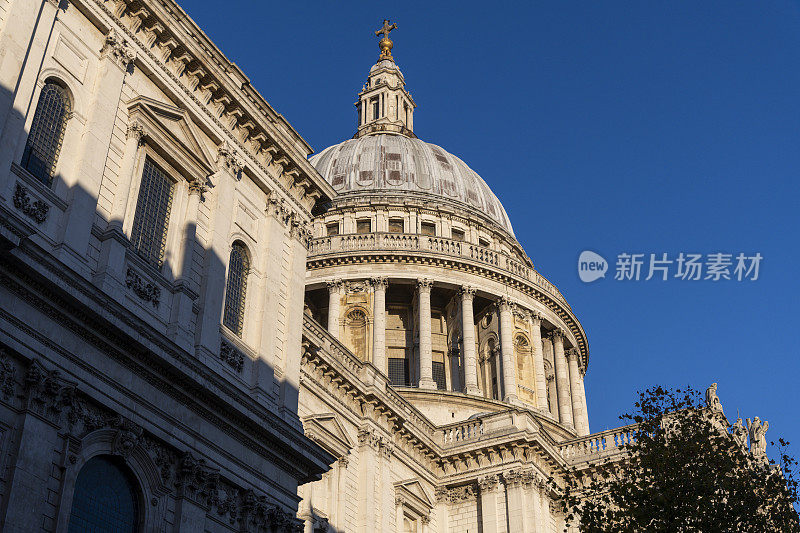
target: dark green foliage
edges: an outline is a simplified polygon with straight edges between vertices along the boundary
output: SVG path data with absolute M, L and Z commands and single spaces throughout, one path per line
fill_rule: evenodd
M 591 533 L 641 532 L 764 533 L 782 532 L 791 533 L 800 532 L 800 523 L 794 506 L 798 503 L 798 487 L 793 475 L 798 463 L 786 453 L 787 443 L 779 439 L 780 465 L 756 458 L 734 441 L 730 432 L 731 427 L 722 414 L 706 408 L 699 393 L 691 388 L 672 390 L 655 387 L 640 394 L 634 413 L 619 417 L 627 423 L 639 424 L 636 441 L 623 447 L 628 459 L 599 467 L 595 479 L 574 475 L 565 495 L 566 512 L 572 524 L 580 523 L 580 531 Z

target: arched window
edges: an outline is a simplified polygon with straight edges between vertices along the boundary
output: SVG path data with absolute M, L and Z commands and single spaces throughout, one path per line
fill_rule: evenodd
M 226 291 L 223 324 L 240 337 L 242 334 L 243 328 L 247 282 L 250 266 L 249 254 L 244 244 L 238 241 L 233 244 L 230 255 Z
M 98 533 L 134 533 L 140 530 L 140 520 L 138 490 L 131 474 L 118 465 L 112 457 L 99 456 L 91 459 L 83 466 L 78 475 L 75 486 L 68 530 L 69 533 L 90 531 Z
M 41 91 L 31 127 L 24 150 L 21 165 L 47 186 L 51 185 L 63 140 L 67 122 L 71 112 L 71 103 L 66 89 L 54 82 L 47 81 Z

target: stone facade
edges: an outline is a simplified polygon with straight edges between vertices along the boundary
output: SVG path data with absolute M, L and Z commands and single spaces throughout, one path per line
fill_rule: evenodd
M 77 477 L 88 460 L 102 455 L 122 463 L 135 481 L 141 531 L 289 531 L 297 528 L 298 484 L 320 478 L 335 458 L 304 436 L 298 410 L 305 269 L 312 208 L 334 192 L 306 160 L 311 148 L 250 85 L 247 79 L 171 0 L 1 0 L 0 5 L 0 449 L 0 529 L 11 532 L 66 531 Z M 172 187 L 158 262 L 149 261 L 132 240 L 146 169 L 159 168 Z M 249 253 L 242 323 L 237 332 L 222 324 L 227 272 L 234 242 Z M 61 97 L 63 128 L 52 166 L 44 174 L 30 162 L 34 136 L 47 133 L 36 120 L 57 120 L 44 111 L 47 90 Z

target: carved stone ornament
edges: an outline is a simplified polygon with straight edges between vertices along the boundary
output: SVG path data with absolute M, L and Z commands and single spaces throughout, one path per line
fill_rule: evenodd
M 420 292 L 430 292 L 433 285 L 433 280 L 429 279 L 418 279 L 417 282 L 417 290 Z
M 460 288 L 460 293 L 463 300 L 473 300 L 477 290 L 473 287 L 468 286 L 464 286 Z
M 365 293 L 369 292 L 369 283 L 365 280 L 360 280 L 356 281 L 347 281 L 345 284 L 346 289 L 346 293 L 350 294 Z
M 228 170 L 232 175 L 238 179 L 241 177 L 241 172 L 243 168 L 243 164 L 229 144 L 225 140 L 218 148 L 218 163 Z
M 126 133 L 126 137 L 130 139 L 134 139 L 137 141 L 137 145 L 141 144 L 144 140 L 145 136 L 145 132 L 142 124 L 138 121 L 135 120 L 128 125 Z
M 140 426 L 127 419 L 119 416 L 116 425 L 118 428 L 116 435 L 114 437 L 112 445 L 112 452 L 117 455 L 127 458 L 134 449 L 141 444 L 142 440 L 143 430 Z
M 244 361 L 244 355 L 231 343 L 222 338 L 220 346 L 220 359 L 225 362 L 235 370 L 238 372 L 242 372 Z
M 40 414 L 58 422 L 63 412 L 70 411 L 75 402 L 75 385 L 62 379 L 58 370 L 46 370 L 35 358 L 30 364 L 24 378 L 23 386 L 28 395 L 29 407 Z
M 200 196 L 201 200 L 204 199 L 204 194 L 208 191 L 208 186 L 206 182 L 202 179 L 196 179 L 188 183 L 188 190 L 190 195 L 196 194 Z
M 28 192 L 28 189 L 17 182 L 13 198 L 13 206 L 32 219 L 38 224 L 42 224 L 47 218 L 49 212 L 50 206 L 42 200 L 32 200 Z
M 498 483 L 498 475 L 489 475 L 481 478 L 478 481 L 479 488 L 481 493 L 485 493 L 494 490 Z
M 388 286 L 388 279 L 384 277 L 375 277 L 371 278 L 370 282 L 374 289 L 375 290 L 385 290 Z
M 154 308 L 158 308 L 160 304 L 161 290 L 156 284 L 144 280 L 134 269 L 129 267 L 126 273 L 126 286 L 130 289 L 141 299 L 146 302 L 150 302 Z
M 122 38 L 113 28 L 106 36 L 104 44 L 101 53 L 101 57 L 109 57 L 124 70 L 127 70 L 131 64 L 136 60 L 136 53 L 132 50 L 127 41 Z
M 8 400 L 14 395 L 16 386 L 16 375 L 17 369 L 13 361 L 9 358 L 4 350 L 0 348 L 0 392 L 4 399 Z

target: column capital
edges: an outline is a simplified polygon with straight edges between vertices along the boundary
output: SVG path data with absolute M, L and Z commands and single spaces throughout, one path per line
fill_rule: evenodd
M 462 286 L 459 292 L 463 300 L 473 300 L 476 292 L 476 288 L 469 286 Z
M 108 57 L 116 63 L 123 71 L 127 71 L 131 64 L 133 64 L 136 58 L 136 53 L 132 50 L 127 41 L 120 36 L 113 28 L 106 36 L 101 52 L 101 58 Z
M 494 474 L 493 475 L 489 475 L 479 478 L 478 482 L 479 488 L 481 493 L 486 493 L 494 490 L 498 483 L 498 476 Z
M 564 332 L 560 328 L 556 328 L 548 333 L 548 337 L 551 338 L 554 342 L 557 338 L 563 340 L 565 336 Z
M 504 311 L 512 311 L 515 306 L 511 299 L 506 296 L 502 296 L 496 301 L 499 311 L 503 312 Z
M 207 184 L 201 179 L 196 179 L 188 183 L 189 195 L 198 195 L 201 199 L 208 188 Z
M 422 293 L 423 292 L 429 293 L 433 285 L 433 280 L 429 279 L 418 279 L 416 285 L 417 291 Z
M 238 157 L 234 149 L 225 140 L 218 147 L 218 162 L 228 170 L 232 175 L 238 179 L 240 179 L 241 172 L 244 166 L 243 162 Z
M 373 287 L 375 291 L 380 289 L 385 290 L 388 286 L 388 279 L 385 277 L 372 277 L 369 281 Z
M 145 134 L 144 128 L 138 120 L 134 120 L 128 124 L 126 132 L 126 136 L 128 139 L 132 139 L 136 140 L 138 146 L 144 142 Z
M 531 311 L 530 314 L 529 318 L 534 324 L 535 325 L 541 325 L 541 321 L 543 320 L 543 317 L 539 312 L 535 311 Z M 538 322 L 538 324 L 535 323 Z
M 570 349 L 565 350 L 565 354 L 567 359 L 570 360 L 574 359 L 577 360 L 579 355 L 579 353 L 577 349 L 573 347 L 568 348 Z
M 330 280 L 326 282 L 327 287 L 330 292 L 340 292 L 344 286 L 344 282 L 338 278 L 334 280 Z

